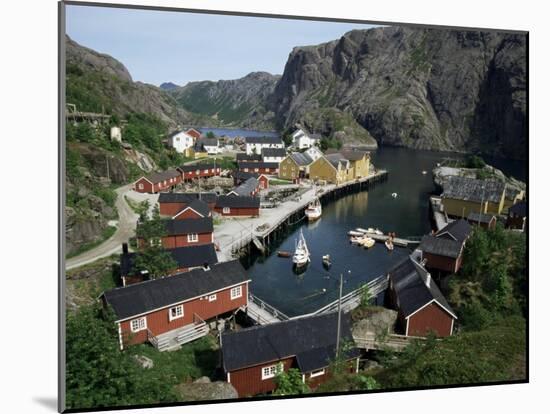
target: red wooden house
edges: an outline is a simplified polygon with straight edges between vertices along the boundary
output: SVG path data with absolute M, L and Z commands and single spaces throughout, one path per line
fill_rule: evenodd
M 210 210 L 213 210 L 217 199 L 217 194 L 213 193 L 161 193 L 159 195 L 158 202 L 161 215 L 172 217 L 189 205 L 194 199 L 199 199 L 207 204 Z
M 162 238 L 162 246 L 167 249 L 171 249 L 179 247 L 192 246 L 210 244 L 214 242 L 213 235 L 213 222 L 212 217 L 202 217 L 193 219 L 181 220 L 168 219 L 163 221 L 165 226 L 165 234 Z M 140 225 L 138 224 L 136 232 L 139 247 L 143 248 L 145 244 L 145 240 L 140 235 Z
M 218 165 L 202 163 L 192 165 L 184 165 L 176 168 L 182 176 L 184 181 L 190 181 L 194 179 L 201 178 L 207 178 L 215 176 L 219 176 L 221 173 L 221 167 Z
M 248 284 L 250 280 L 239 261 L 225 262 L 164 278 L 144 282 L 103 292 L 101 298 L 105 307 L 111 307 L 115 315 L 119 338 L 120 350 L 130 345 L 149 342 L 159 350 L 177 349 L 182 344 L 206 335 L 208 328 L 205 322 L 214 318 L 230 314 L 240 309 L 246 308 L 248 301 Z
M 275 162 L 271 162 L 243 161 L 239 161 L 238 164 L 238 169 L 243 172 L 247 172 L 256 173 L 276 175 L 279 171 L 279 163 Z
M 157 172 L 149 174 L 148 176 L 144 176 L 137 180 L 134 185 L 134 190 L 141 193 L 150 193 L 152 194 L 169 190 L 173 188 L 182 181 L 181 173 L 175 169 L 165 171 L 157 173 Z
M 257 197 L 226 195 L 218 196 L 218 197 L 214 211 L 223 216 L 230 216 L 253 217 L 259 216 L 260 204 L 260 199 Z
M 174 220 L 178 220 L 195 219 L 209 217 L 211 216 L 211 212 L 209 208 L 207 203 L 198 199 L 194 199 L 184 207 L 172 217 Z
M 452 273 L 456 273 L 460 268 L 462 263 L 465 244 L 471 232 L 471 227 L 465 219 L 458 219 L 448 225 L 433 235 L 427 235 L 423 237 L 417 250 L 422 252 L 422 257 L 426 262 L 426 266 L 431 269 Z
M 260 187 L 260 181 L 254 177 L 250 177 L 244 182 L 228 193 L 228 195 L 243 196 L 248 196 L 252 197 L 256 196 L 259 192 L 261 188 Z
M 213 243 L 179 247 L 171 249 L 167 249 L 167 251 L 175 262 L 177 267 L 170 272 L 170 275 L 190 270 L 208 265 L 212 265 L 218 263 L 217 255 Z M 123 244 L 123 253 L 120 258 L 120 273 L 123 286 L 141 282 L 150 279 L 152 276 L 142 269 L 137 268 L 136 263 L 136 257 L 141 253 L 129 253 L 126 244 Z
M 413 336 L 426 336 L 433 331 L 438 337 L 444 337 L 452 335 L 455 321 L 457 317 L 429 273 L 413 256 L 405 258 L 389 272 L 389 302 L 398 310 L 399 327 L 404 335 Z
M 259 188 L 263 190 L 269 188 L 269 178 L 264 174 L 244 172 L 238 170 L 234 170 L 232 174 L 234 181 L 234 186 L 238 186 L 242 184 L 252 177 L 257 179 L 259 183 Z
M 337 326 L 337 312 L 309 317 L 305 317 L 267 325 L 254 327 L 234 332 L 223 333 L 220 339 L 222 358 L 222 365 L 228 382 L 237 390 L 239 397 L 245 397 L 274 392 L 276 386 L 274 378 L 279 369 L 287 371 L 291 368 L 297 368 L 302 374 L 302 381 L 314 389 L 329 378 L 329 364 L 335 357 Z M 341 317 L 341 343 L 349 341 L 353 344 L 350 316 L 344 313 Z M 350 361 L 350 367 L 356 373 L 358 368 L 359 349 L 353 348 L 346 352 L 346 359 Z

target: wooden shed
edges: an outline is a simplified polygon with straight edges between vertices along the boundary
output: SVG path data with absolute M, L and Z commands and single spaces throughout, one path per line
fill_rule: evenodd
M 227 195 L 223 195 L 218 197 L 214 211 L 223 216 L 230 216 L 253 217 L 259 216 L 260 208 L 260 199 L 256 197 Z
M 182 181 L 182 175 L 177 169 L 173 169 L 162 172 L 156 172 L 140 178 L 134 183 L 134 190 L 141 193 L 150 193 L 152 194 L 169 190 L 173 188 Z
M 201 217 L 191 219 L 181 220 L 167 219 L 162 221 L 165 227 L 165 234 L 162 238 L 162 246 L 167 249 L 171 249 L 179 247 L 192 246 L 210 244 L 214 242 L 213 233 L 213 222 L 212 217 Z M 145 240 L 141 236 L 141 227 L 138 222 L 136 233 L 138 241 L 138 247 L 143 248 L 145 244 Z

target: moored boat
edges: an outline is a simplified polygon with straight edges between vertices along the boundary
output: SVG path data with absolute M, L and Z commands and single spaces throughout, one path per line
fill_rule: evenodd
M 366 248 L 370 248 L 374 246 L 375 242 L 375 240 L 369 237 L 366 237 L 361 243 L 362 246 Z
M 301 267 L 307 265 L 310 261 L 310 255 L 305 238 L 304 238 L 302 230 L 300 230 L 300 235 L 298 240 L 296 240 L 296 245 L 294 254 L 292 258 L 293 262 L 296 267 Z
M 390 251 L 393 251 L 394 250 L 394 246 L 392 241 L 391 239 L 387 239 L 385 242 L 385 244 L 386 248 Z
M 325 268 L 327 268 L 327 269 L 331 267 L 332 263 L 330 259 L 330 255 L 328 254 L 322 256 L 322 261 Z
M 313 201 L 313 202 L 309 204 L 305 211 L 305 214 L 310 222 L 316 220 L 321 217 L 322 211 L 321 203 L 320 202 L 318 198 Z
M 363 234 L 366 233 L 368 233 L 368 230 L 363 228 L 358 227 L 359 228 L 357 228 L 354 230 Z
M 364 235 L 364 233 L 363 232 L 351 230 L 351 231 L 348 232 L 348 235 L 351 236 L 359 237 Z
M 277 254 L 280 258 L 281 257 L 287 258 L 292 256 L 291 252 L 285 251 L 278 251 Z

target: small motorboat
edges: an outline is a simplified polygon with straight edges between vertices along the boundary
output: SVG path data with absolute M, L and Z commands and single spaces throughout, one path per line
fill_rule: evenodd
M 397 193 L 395 192 L 390 195 L 394 198 L 397 198 Z
M 358 227 L 359 228 L 357 228 L 354 230 L 363 234 L 366 233 L 368 233 L 368 230 L 363 228 Z
M 375 240 L 369 237 L 366 237 L 361 243 L 362 246 L 368 249 L 369 248 L 373 247 L 375 244 Z
M 329 268 L 330 268 L 332 264 L 330 259 L 330 255 L 328 254 L 322 256 L 322 262 L 324 267 L 328 269 Z
M 363 232 L 351 230 L 351 231 L 348 232 L 348 235 L 351 236 L 359 237 L 364 235 L 364 233 Z
M 425 171 L 424 169 L 422 172 L 423 175 L 426 175 L 427 173 L 426 169 Z
M 394 246 L 392 241 L 391 239 L 387 239 L 385 242 L 385 244 L 386 248 L 390 251 L 393 251 L 394 250 Z
M 365 238 L 365 236 L 361 235 L 363 236 L 353 236 L 350 238 L 350 242 L 353 244 L 358 245 L 362 243 L 362 242 Z
M 371 234 L 375 233 L 375 229 L 374 228 L 370 228 L 370 226 L 367 230 L 367 233 L 371 233 Z
M 321 204 L 318 198 L 311 203 L 310 203 L 305 211 L 305 215 L 307 216 L 309 222 L 310 221 L 314 221 L 321 217 L 322 211 L 322 209 Z
M 288 258 L 292 256 L 291 252 L 285 251 L 278 251 L 277 254 L 279 257 Z
M 378 228 L 374 230 L 374 234 L 381 235 L 385 234 L 380 230 Z
M 310 255 L 305 238 L 304 238 L 302 230 L 300 230 L 300 235 L 298 240 L 296 240 L 295 252 L 292 258 L 294 264 L 297 268 L 302 267 L 306 265 L 310 262 Z

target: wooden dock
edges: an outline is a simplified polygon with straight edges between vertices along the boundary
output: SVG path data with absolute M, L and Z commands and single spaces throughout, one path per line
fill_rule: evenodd
M 415 237 L 401 238 L 396 237 L 392 239 L 394 245 L 401 247 L 409 247 L 409 245 L 415 245 L 420 243 L 421 237 L 413 236 Z M 369 237 L 378 242 L 384 242 L 388 240 L 390 236 L 384 234 L 380 234 L 368 232 L 365 233 L 365 235 Z
M 287 315 L 255 296 L 251 293 L 249 293 L 249 298 L 248 305 L 246 311 L 247 316 L 255 323 L 261 325 L 265 325 L 273 323 L 285 321 L 290 319 Z
M 373 333 L 370 333 L 365 336 L 358 337 L 354 335 L 353 337 L 356 347 L 367 350 L 385 350 L 389 349 L 395 351 L 402 351 L 405 347 L 409 345 L 414 341 L 420 340 L 424 340 L 427 338 L 422 337 L 393 334 L 378 336 Z

